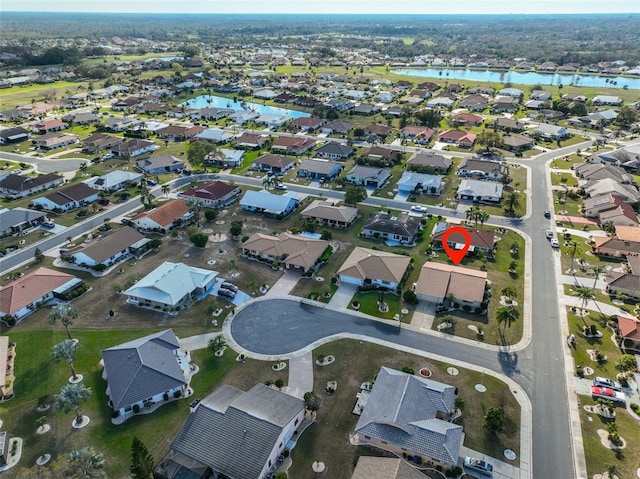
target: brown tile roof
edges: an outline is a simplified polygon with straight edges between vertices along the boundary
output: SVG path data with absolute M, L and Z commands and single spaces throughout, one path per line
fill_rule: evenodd
M 358 214 L 358 209 L 353 207 L 343 206 L 334 206 L 334 204 L 330 202 L 320 200 L 316 200 L 311 203 L 301 214 L 302 217 L 318 218 L 326 220 L 350 223 L 350 222 L 354 221 Z
M 624 338 L 631 339 L 636 341 L 640 341 L 640 320 L 633 318 L 626 317 L 622 316 L 618 316 L 618 326 L 620 330 L 621 334 Z
M 329 245 L 329 241 L 318 239 L 310 238 L 289 233 L 281 233 L 277 237 L 260 233 L 255 233 L 241 245 L 244 250 L 250 250 L 254 251 L 277 258 L 284 258 L 283 261 L 287 264 L 298 266 L 306 270 L 315 264 Z
M 360 247 L 356 247 L 346 260 L 338 271 L 338 274 L 363 280 L 368 279 L 377 279 L 397 283 L 401 280 L 406 270 L 410 263 L 411 258 L 407 256 L 381 251 Z
M 168 227 L 176 220 L 180 218 L 188 212 L 188 208 L 185 199 L 176 199 L 167 202 L 149 211 L 140 214 L 132 218 L 132 222 L 145 217 L 150 219 L 163 227 Z
M 414 155 L 407 161 L 407 165 L 425 166 L 447 170 L 451 167 L 453 163 L 452 160 L 441 155 L 436 155 L 421 153 L 414 153 Z
M 617 238 L 612 238 L 598 236 L 594 238 L 595 244 L 595 250 L 599 253 L 606 253 L 612 256 L 616 252 L 623 256 L 629 253 L 640 253 L 640 241 L 628 241 Z
M 449 294 L 453 294 L 457 298 L 463 301 L 472 302 L 482 302 L 484 295 L 487 278 L 487 273 L 462 267 L 439 263 L 431 262 L 427 262 L 423 266 L 418 280 L 415 285 L 415 292 L 437 297 L 444 298 Z
M 496 240 L 494 232 L 489 230 L 474 229 L 470 228 L 465 228 L 471 237 L 471 242 L 470 246 L 486 249 L 492 249 Z M 462 244 L 466 242 L 465 238 L 461 233 L 453 232 L 447 238 L 449 242 Z M 447 227 L 432 236 L 432 242 L 441 245 L 443 235 L 449 227 L 454 225 L 447 224 Z
M 13 314 L 29 304 L 71 280 L 75 276 L 42 267 L 0 288 L 0 312 L 7 314 Z
M 49 173 L 44 175 L 32 177 L 23 176 L 14 174 L 10 174 L 1 180 L 0 181 L 0 188 L 5 188 L 14 191 L 20 192 L 34 188 L 44 184 L 62 179 L 63 177 L 54 173 Z
M 254 164 L 262 164 L 266 165 L 270 167 L 274 167 L 283 168 L 295 161 L 293 158 L 282 155 L 276 154 L 266 154 L 254 160 Z
M 632 226 L 624 226 L 620 225 L 615 227 L 616 235 L 618 239 L 629 241 L 640 242 L 640 228 Z
M 117 253 L 126 249 L 144 238 L 142 234 L 129 226 L 125 226 L 117 230 L 107 236 L 98 239 L 87 245 L 78 247 L 68 251 L 65 255 L 70 256 L 79 253 L 83 253 L 98 263 L 101 263 L 115 255 Z
M 219 181 L 212 182 L 196 186 L 185 191 L 180 195 L 187 197 L 193 197 L 212 200 L 217 200 L 226 196 L 239 188 L 238 186 L 235 186 Z
M 73 201 L 81 201 L 97 193 L 98 191 L 90 187 L 84 183 L 78 183 L 44 196 L 44 197 L 56 204 L 62 206 L 72 202 Z
M 279 148 L 283 148 L 299 150 L 303 149 L 315 144 L 315 140 L 307 138 L 287 137 L 279 137 L 272 145 L 272 147 Z
M 374 158 L 382 158 L 390 160 L 395 160 L 399 152 L 390 148 L 381 147 L 377 146 L 373 146 L 363 151 L 361 155 Z

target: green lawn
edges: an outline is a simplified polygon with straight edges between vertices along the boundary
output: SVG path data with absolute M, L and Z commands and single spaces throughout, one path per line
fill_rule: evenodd
M 388 306 L 388 312 L 381 312 L 379 309 L 379 291 L 372 291 L 370 292 L 360 292 L 355 294 L 352 299 L 352 303 L 349 307 L 349 309 L 354 309 L 353 302 L 357 301 L 360 305 L 358 310 L 365 314 L 386 319 L 393 319 L 395 314 L 399 314 L 402 308 L 401 304 L 402 302 L 400 297 L 392 293 L 385 293 L 383 297 L 385 302 Z
M 552 185 L 564 185 L 568 187 L 578 187 L 578 181 L 576 177 L 572 173 L 556 172 L 551 172 Z

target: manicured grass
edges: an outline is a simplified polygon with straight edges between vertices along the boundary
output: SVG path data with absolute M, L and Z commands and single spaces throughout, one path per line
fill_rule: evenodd
M 372 291 L 370 292 L 360 292 L 355 294 L 352 299 L 352 303 L 349 305 L 349 309 L 355 309 L 353 306 L 353 302 L 358 301 L 360 305 L 359 307 L 359 311 L 365 314 L 386 319 L 393 319 L 394 315 L 400 313 L 401 308 L 401 298 L 398 296 L 390 292 L 384 294 L 384 301 L 388 306 L 388 312 L 381 312 L 378 305 L 379 297 L 379 291 Z
M 350 478 L 359 455 L 383 455 L 382 451 L 373 448 L 351 446 L 348 441 L 358 421 L 358 416 L 351 413 L 355 403 L 355 396 L 362 382 L 373 381 L 380 367 L 384 366 L 400 370 L 407 365 L 416 371 L 427 366 L 432 372 L 431 379 L 456 386 L 465 403 L 462 419 L 465 433 L 464 445 L 495 457 L 502 457 L 502 451 L 506 448 L 511 448 L 519 454 L 519 443 L 520 408 L 506 385 L 492 377 L 475 372 L 458 368 L 459 376 L 450 376 L 446 371 L 448 364 L 427 359 L 362 341 L 350 340 L 340 340 L 320 347 L 314 351 L 314 360 L 321 354 L 334 355 L 337 361 L 327 366 L 314 366 L 314 391 L 322 400 L 316 422 L 305 431 L 292 453 L 293 465 L 289 470 L 289 477 L 308 479 L 316 477 L 311 468 L 312 462 L 318 458 L 327 464 L 327 470 L 333 472 L 331 477 Z M 494 437 L 486 433 L 482 426 L 482 419 L 488 408 L 503 405 L 507 419 L 505 431 Z M 338 384 L 336 392 L 329 396 L 324 391 L 328 380 L 336 380 Z M 487 387 L 487 393 L 478 394 L 472 386 L 480 383 Z
M 575 165 L 580 163 L 584 163 L 586 159 L 580 155 L 576 154 L 571 155 L 560 158 L 555 160 L 550 164 L 551 168 L 562 169 L 571 169 Z
M 557 172 L 552 172 L 551 175 L 552 185 L 564 185 L 568 187 L 578 187 L 578 181 L 576 177 L 571 173 Z

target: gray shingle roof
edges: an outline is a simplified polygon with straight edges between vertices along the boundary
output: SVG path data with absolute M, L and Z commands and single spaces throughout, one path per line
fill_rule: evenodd
M 172 329 L 143 337 L 102 351 L 104 366 L 108 379 L 110 393 L 114 409 L 119 409 L 180 386 L 186 384 L 184 374 L 178 363 L 174 351 L 180 348 L 179 342 Z
M 452 465 L 457 463 L 463 436 L 463 427 L 435 417 L 439 412 L 448 413 L 452 412 L 455 395 L 455 387 L 391 369 L 382 366 L 366 405 L 355 428 L 356 432 Z
M 304 401 L 258 383 L 246 393 L 227 385 L 223 386 L 204 399 L 199 406 L 190 416 L 172 443 L 172 450 L 177 451 L 234 479 L 257 479 L 275 446 L 284 426 L 304 409 Z

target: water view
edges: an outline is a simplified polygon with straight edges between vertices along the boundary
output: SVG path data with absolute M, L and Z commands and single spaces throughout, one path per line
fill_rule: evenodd
M 403 69 L 393 71 L 397 74 L 431 78 L 454 80 L 464 80 L 488 82 L 521 84 L 526 85 L 570 85 L 584 87 L 622 88 L 626 85 L 630 89 L 640 89 L 640 78 L 614 77 L 607 77 L 590 75 L 547 73 L 508 71 L 500 71 L 457 69 Z
M 193 108 L 229 108 L 237 111 L 242 110 L 251 110 L 262 115 L 281 115 L 288 116 L 292 118 L 308 117 L 312 116 L 309 113 L 293 110 L 237 100 L 213 95 L 202 95 L 185 102 L 186 106 Z

